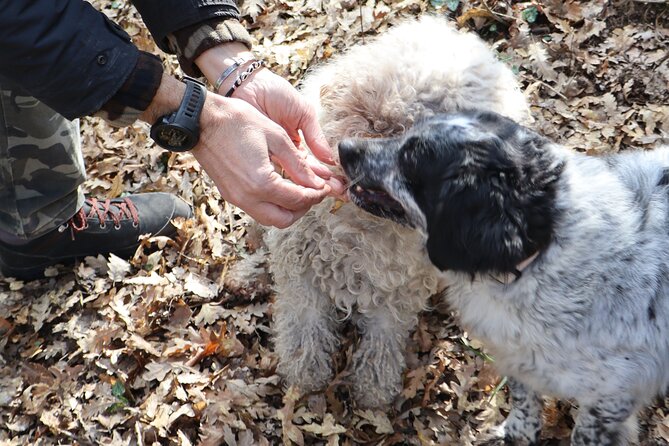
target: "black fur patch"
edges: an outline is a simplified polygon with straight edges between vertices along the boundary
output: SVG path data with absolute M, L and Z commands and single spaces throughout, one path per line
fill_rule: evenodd
M 414 156 L 400 158 L 400 169 L 409 184 L 417 203 L 426 217 L 428 236 L 427 248 L 431 260 L 438 268 L 473 273 L 495 272 L 500 273 L 513 272 L 517 264 L 535 252 L 544 248 L 551 242 L 554 223 L 558 217 L 554 204 L 557 182 L 563 169 L 563 165 L 557 165 L 545 147 L 548 141 L 511 120 L 490 112 L 467 112 L 456 115 L 439 115 L 421 124 L 406 141 L 404 150 Z

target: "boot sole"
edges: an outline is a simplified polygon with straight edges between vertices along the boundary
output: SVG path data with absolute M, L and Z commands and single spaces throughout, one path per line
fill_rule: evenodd
M 0 258 L 0 273 L 4 278 L 11 277 L 21 280 L 27 281 L 47 278 L 44 274 L 44 269 L 51 266 L 60 265 L 67 266 L 73 264 L 78 260 L 88 256 L 84 255 L 60 259 L 45 259 L 22 255 L 18 253 L 12 254 L 13 265 L 8 264 Z M 106 256 L 112 253 L 122 258 L 128 258 L 132 256 L 137 248 L 136 244 L 135 246 L 124 248 L 106 253 L 97 253 Z M 14 266 L 18 263 L 27 266 Z M 35 264 L 40 259 L 41 263 Z M 69 271 L 63 271 L 64 274 Z M 61 275 L 60 270 L 58 275 Z

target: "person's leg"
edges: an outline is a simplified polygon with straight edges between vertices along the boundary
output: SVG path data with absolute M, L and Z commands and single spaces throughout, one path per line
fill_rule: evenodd
M 78 122 L 69 121 L 34 98 L 0 87 L 0 241 L 30 240 L 53 230 L 73 216 L 83 205 L 84 197 L 79 187 L 86 178 L 80 146 Z
M 173 235 L 176 229 L 170 222 L 175 217 L 190 217 L 191 209 L 184 201 L 165 193 L 137 194 L 115 199 L 99 200 L 85 197 L 79 188 L 85 178 L 85 174 L 79 139 L 78 123 L 69 121 L 32 97 L 19 94 L 0 85 L 0 274 L 25 279 L 41 277 L 45 267 L 58 263 L 65 263 L 79 257 L 113 252 L 119 255 L 132 255 L 142 234 Z

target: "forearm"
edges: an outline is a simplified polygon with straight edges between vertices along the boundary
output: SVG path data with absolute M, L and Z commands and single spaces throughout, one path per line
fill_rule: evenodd
M 230 19 L 223 21 L 208 21 L 200 25 L 177 31 L 170 40 L 178 46 L 177 51 L 183 70 L 190 74 L 199 73 L 194 61 L 199 61 L 205 69 L 208 76 L 216 76 L 217 69 L 224 70 L 228 63 L 233 63 L 232 57 L 242 55 L 246 58 L 250 58 L 248 35 L 240 23 Z M 114 125 L 129 125 L 146 109 L 161 83 L 162 66 L 156 57 L 141 52 L 137 65 L 119 91 L 96 114 Z M 234 39 L 238 37 L 244 41 L 228 41 L 221 43 L 223 39 Z M 162 104 L 161 98 L 157 98 L 156 104 Z M 151 117 L 153 113 L 149 110 L 145 115 Z M 174 110 L 165 110 L 166 113 Z M 192 57 L 197 54 L 197 58 Z
M 140 114 L 139 119 L 148 123 L 153 124 L 163 115 L 173 112 L 178 109 L 185 92 L 185 87 L 184 83 L 178 80 L 173 76 L 167 73 L 163 73 L 160 84 L 151 102 L 146 109 Z

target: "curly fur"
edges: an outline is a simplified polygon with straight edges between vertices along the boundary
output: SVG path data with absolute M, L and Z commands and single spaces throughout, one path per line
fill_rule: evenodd
M 361 177 L 358 189 L 352 191 L 361 206 L 368 206 L 366 188 L 387 193 L 405 210 L 404 219 L 426 237 L 426 250 L 449 284 L 447 299 L 459 315 L 460 322 L 493 353 L 498 370 L 509 377 L 513 400 L 512 410 L 501 431 L 508 445 L 538 445 L 541 422 L 542 394 L 577 400 L 579 409 L 571 439 L 571 445 L 624 445 L 634 442 L 636 412 L 669 387 L 669 147 L 597 158 L 569 151 L 506 118 L 486 111 L 433 116 L 397 139 L 342 141 L 339 151 L 346 174 Z
M 420 248 L 423 243 L 421 236 L 411 229 L 367 213 L 349 203 L 333 213 L 330 199 L 318 205 L 287 230 L 268 230 L 266 241 L 270 250 L 270 269 L 274 276 L 276 295 L 274 310 L 275 347 L 280 361 L 278 369 L 288 383 L 308 392 L 325 387 L 333 376 L 331 355 L 339 348 L 341 313 L 355 321 L 362 335 L 351 365 L 354 397 L 360 407 L 378 407 L 390 403 L 401 390 L 405 343 L 429 297 L 441 289 L 438 273 Z M 385 137 L 400 134 L 410 128 L 417 117 L 475 106 L 495 111 L 521 121 L 528 120 L 528 106 L 510 70 L 496 59 L 490 49 L 475 35 L 456 31 L 447 21 L 431 17 L 425 17 L 395 26 L 372 43 L 354 48 L 310 74 L 304 83 L 303 92 L 319 106 L 319 120 L 332 147 L 343 138 L 355 136 Z

